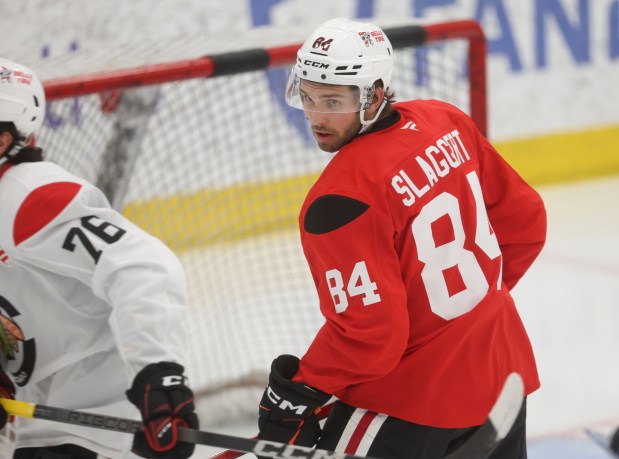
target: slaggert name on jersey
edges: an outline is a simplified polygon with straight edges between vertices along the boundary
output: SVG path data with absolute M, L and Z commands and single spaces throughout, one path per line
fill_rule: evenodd
M 414 156 L 415 161 L 413 166 L 406 169 L 402 169 L 391 179 L 391 185 L 398 194 L 403 195 L 402 201 L 405 206 L 409 207 L 413 205 L 416 199 L 422 197 L 440 180 L 448 176 L 451 171 L 471 159 L 457 129 L 444 135 L 428 146 L 421 153 Z

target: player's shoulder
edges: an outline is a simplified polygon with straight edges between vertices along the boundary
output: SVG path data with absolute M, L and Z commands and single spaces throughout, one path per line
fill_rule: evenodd
M 342 227 L 355 220 L 366 212 L 370 206 L 367 203 L 355 198 L 341 194 L 329 194 L 316 197 L 309 205 L 306 210 L 303 220 L 303 226 L 305 231 L 312 234 L 323 234 L 328 233 Z
M 417 99 L 409 101 L 397 103 L 393 106 L 405 116 L 410 114 L 414 114 L 418 116 L 423 115 L 427 117 L 450 117 L 456 119 L 462 119 L 464 120 L 469 118 L 467 114 L 455 105 L 441 100 L 433 99 Z
M 85 185 L 86 181 L 70 173 L 58 165 L 47 161 L 41 162 L 23 163 L 12 166 L 3 177 L 1 183 L 5 185 L 5 188 L 20 190 L 27 193 L 35 189 L 49 184 L 69 182 L 81 185 Z
M 0 182 L 2 199 L 4 202 L 9 201 L 14 204 L 18 204 L 22 207 L 27 206 L 35 206 L 34 212 L 50 205 L 55 207 L 67 205 L 83 187 L 89 185 L 86 181 L 71 174 L 56 164 L 48 162 L 37 162 L 35 163 L 24 163 L 16 165 L 10 168 Z
M 56 177 L 62 177 L 69 180 L 81 181 L 84 180 L 71 173 L 56 163 L 48 161 L 40 161 L 38 162 L 30 162 L 18 164 L 14 166 L 13 171 L 17 174 L 23 174 L 34 177 L 47 177 L 51 180 Z
M 12 222 L 12 230 L 14 241 L 16 245 L 25 240 L 50 223 L 70 205 L 86 183 L 85 181 L 69 173 L 62 168 L 54 164 L 45 162 L 19 164 L 11 167 L 3 177 L 0 183 L 0 201 L 3 207 L 3 217 Z
M 403 127 L 404 131 L 409 133 L 415 131 L 418 138 L 414 139 L 419 143 L 433 143 L 436 139 L 441 137 L 456 130 L 461 135 L 473 135 L 477 128 L 471 117 L 457 107 L 449 103 L 438 100 L 429 99 L 427 100 L 416 100 L 394 104 L 395 109 L 400 112 L 405 123 Z

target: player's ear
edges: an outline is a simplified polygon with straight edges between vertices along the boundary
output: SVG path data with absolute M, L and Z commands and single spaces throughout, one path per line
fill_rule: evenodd
M 375 86 L 373 97 L 369 107 L 365 110 L 367 115 L 366 118 L 369 119 L 373 118 L 376 112 L 380 107 L 382 103 L 385 96 L 385 89 L 381 86 Z

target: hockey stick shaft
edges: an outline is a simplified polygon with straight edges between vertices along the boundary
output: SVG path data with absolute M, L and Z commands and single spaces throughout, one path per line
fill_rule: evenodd
M 129 433 L 134 433 L 142 429 L 142 423 L 138 421 L 122 418 L 66 409 L 43 405 L 22 401 L 0 398 L 0 403 L 7 413 L 14 416 L 46 420 L 120 432 Z
M 191 429 L 179 428 L 179 440 L 184 442 L 204 445 L 254 454 L 265 457 L 291 457 L 303 459 L 372 459 L 363 457 L 277 442 L 251 439 Z M 8 414 L 15 416 L 67 423 L 81 426 L 127 433 L 134 433 L 142 428 L 142 422 L 129 419 L 86 412 L 78 411 L 14 400 L 0 398 L 0 403 Z

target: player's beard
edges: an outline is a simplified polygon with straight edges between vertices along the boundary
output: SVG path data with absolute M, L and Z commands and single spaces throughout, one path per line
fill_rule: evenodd
M 331 152 L 331 153 L 339 151 L 342 147 L 351 141 L 359 132 L 361 128 L 360 122 L 353 123 L 340 134 L 336 130 L 321 128 L 317 126 L 312 126 L 312 130 L 315 138 L 320 149 L 326 152 Z M 322 141 L 317 137 L 315 131 L 324 132 L 331 134 L 329 138 Z

